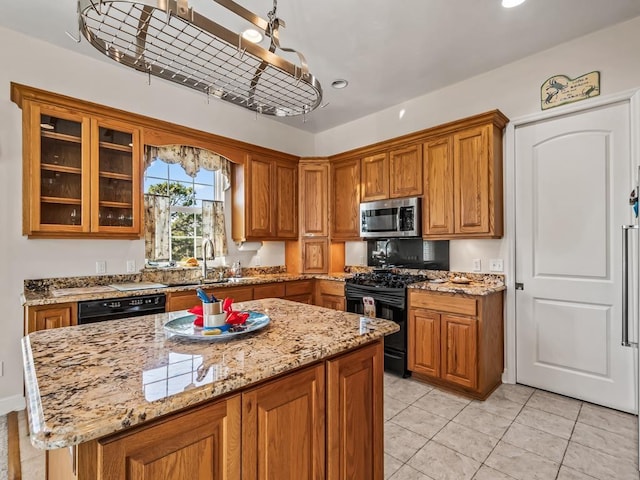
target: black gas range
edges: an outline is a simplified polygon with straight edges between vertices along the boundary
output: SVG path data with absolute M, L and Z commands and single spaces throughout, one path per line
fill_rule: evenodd
M 400 326 L 401 330 L 384 338 L 384 358 L 385 370 L 393 372 L 406 377 L 410 375 L 407 366 L 407 298 L 406 287 L 411 284 L 428 280 L 425 275 L 398 274 L 390 270 L 375 270 L 370 272 L 356 274 L 351 278 L 346 279 L 345 291 L 347 311 L 362 314 L 364 310 L 363 297 L 370 297 L 374 299 L 376 310 L 376 317 L 394 321 Z

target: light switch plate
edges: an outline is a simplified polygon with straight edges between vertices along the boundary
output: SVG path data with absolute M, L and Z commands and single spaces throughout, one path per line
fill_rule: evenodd
M 489 262 L 489 270 L 492 272 L 503 272 L 503 260 L 501 259 L 490 259 Z
M 96 261 L 96 273 L 99 274 L 105 274 L 106 272 L 106 261 Z
M 0 376 L 1 378 L 4 374 L 4 361 L 0 361 Z
M 472 268 L 474 272 L 480 272 L 481 270 L 481 259 L 473 259 L 473 266 Z
M 126 272 L 129 273 L 135 273 L 136 271 L 136 269 L 135 260 L 127 260 L 126 265 Z

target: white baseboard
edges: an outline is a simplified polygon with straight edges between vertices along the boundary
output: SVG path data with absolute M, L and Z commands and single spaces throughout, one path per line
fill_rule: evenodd
M 20 395 L 16 395 L 8 397 L 0 398 L 0 415 L 4 415 L 12 411 L 19 411 L 25 409 L 26 405 L 24 396 Z

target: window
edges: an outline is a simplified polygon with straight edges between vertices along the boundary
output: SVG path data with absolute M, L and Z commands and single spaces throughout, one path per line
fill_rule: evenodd
M 147 259 L 157 261 L 178 261 L 186 257 L 202 258 L 201 248 L 203 236 L 203 206 L 208 203 L 224 201 L 224 179 L 220 171 L 213 171 L 200 168 L 195 177 L 188 176 L 180 163 L 167 163 L 156 157 L 146 169 L 144 177 L 144 193 L 163 198 L 164 209 L 168 204 L 168 212 L 155 216 L 155 221 L 161 224 L 154 224 L 154 230 L 168 237 L 162 240 L 168 243 L 168 248 L 156 249 L 147 248 Z M 149 251 L 155 251 L 154 258 L 149 258 Z

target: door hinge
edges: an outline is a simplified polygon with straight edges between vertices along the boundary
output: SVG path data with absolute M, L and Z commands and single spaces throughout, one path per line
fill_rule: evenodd
M 524 284 L 519 282 L 516 282 L 515 285 L 515 289 L 518 290 L 524 290 Z

